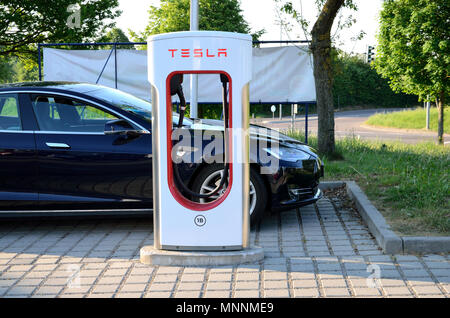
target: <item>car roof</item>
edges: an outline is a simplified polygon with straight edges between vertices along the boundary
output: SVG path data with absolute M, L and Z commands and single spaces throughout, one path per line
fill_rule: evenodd
M 96 89 L 98 89 L 100 85 L 93 84 L 87 83 L 75 82 L 53 81 L 37 81 L 35 82 L 21 82 L 5 84 L 0 84 L 0 91 L 7 91 L 11 90 L 12 91 L 16 90 L 29 89 L 33 90 L 44 89 L 55 89 L 66 90 L 80 93 L 84 93 Z

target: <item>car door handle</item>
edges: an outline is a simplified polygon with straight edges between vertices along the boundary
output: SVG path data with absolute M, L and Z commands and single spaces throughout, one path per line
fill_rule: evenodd
M 66 149 L 72 148 L 70 146 L 64 143 L 58 143 L 46 142 L 46 145 L 51 148 Z

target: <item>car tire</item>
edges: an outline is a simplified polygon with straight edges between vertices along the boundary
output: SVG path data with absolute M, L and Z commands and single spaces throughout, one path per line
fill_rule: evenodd
M 250 171 L 250 224 L 253 226 L 259 223 L 263 216 L 267 206 L 268 196 L 266 187 L 262 178 L 255 170 L 251 168 Z M 221 177 L 221 173 L 223 170 L 223 165 L 215 164 L 204 166 L 198 174 L 192 184 L 192 190 L 197 193 L 207 193 L 213 190 L 215 186 L 219 185 Z M 196 199 L 200 202 L 208 202 L 218 198 L 216 194 L 211 200 L 203 199 Z

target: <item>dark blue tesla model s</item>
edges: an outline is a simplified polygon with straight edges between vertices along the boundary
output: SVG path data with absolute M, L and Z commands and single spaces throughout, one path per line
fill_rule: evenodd
M 81 83 L 51 82 L 19 83 L 0 86 L 0 215 L 14 216 L 51 214 L 152 213 L 152 169 L 151 104 L 124 92 L 103 86 Z M 251 125 L 250 138 L 255 141 L 278 142 L 279 148 L 250 149 L 251 172 L 250 179 L 250 197 L 251 219 L 253 223 L 259 220 L 265 210 L 279 211 L 311 204 L 320 198 L 319 180 L 323 175 L 323 164 L 312 148 L 283 134 L 269 134 L 261 127 Z M 206 193 L 220 181 L 223 165 L 197 162 L 181 164 L 180 169 L 185 185 L 197 193 Z M 278 167 L 269 173 L 263 171 L 257 151 L 264 151 L 280 160 Z M 183 124 L 191 129 L 216 130 L 223 124 L 214 120 L 202 120 L 201 124 L 185 118 Z M 216 200 L 218 195 L 199 200 Z

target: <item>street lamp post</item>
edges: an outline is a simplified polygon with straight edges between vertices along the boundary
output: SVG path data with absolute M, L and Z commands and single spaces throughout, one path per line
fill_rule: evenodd
M 190 102 L 190 118 L 198 118 L 198 74 L 191 74 L 190 77 L 191 86 L 190 95 L 191 95 Z M 199 27 L 199 7 L 198 0 L 190 0 L 190 31 L 197 31 Z

